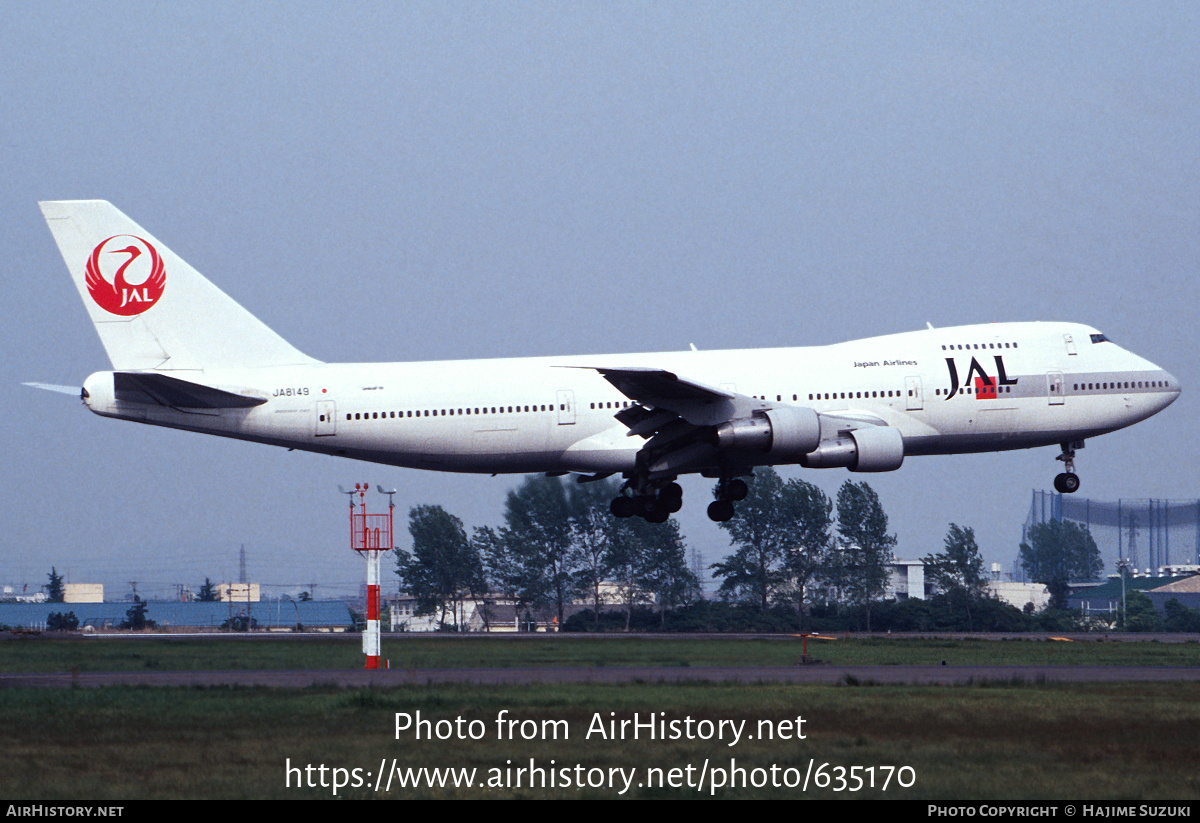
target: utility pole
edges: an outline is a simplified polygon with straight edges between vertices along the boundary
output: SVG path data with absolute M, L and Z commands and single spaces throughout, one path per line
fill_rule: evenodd
M 1121 607 L 1121 625 L 1123 630 L 1127 630 L 1126 605 L 1126 575 L 1130 567 L 1129 560 L 1122 558 L 1117 561 L 1117 567 L 1121 575 L 1122 590 Z

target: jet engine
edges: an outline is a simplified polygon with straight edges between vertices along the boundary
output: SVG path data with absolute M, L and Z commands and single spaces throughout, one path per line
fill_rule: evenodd
M 809 408 L 781 407 L 757 412 L 751 417 L 728 421 L 717 427 L 716 434 L 717 446 L 721 449 L 754 451 L 771 458 L 773 462 L 795 462 L 818 447 L 820 443 L 820 421 L 818 413 Z
M 844 467 L 857 472 L 879 472 L 896 470 L 902 465 L 904 456 L 903 437 L 897 429 L 884 426 L 871 426 L 840 433 L 837 437 L 821 442 L 816 449 L 799 460 L 801 465 L 808 468 L 825 468 Z

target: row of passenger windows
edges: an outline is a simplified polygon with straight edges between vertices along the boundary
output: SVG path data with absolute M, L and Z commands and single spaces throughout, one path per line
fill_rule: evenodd
M 384 419 L 465 415 L 509 414 L 554 411 L 554 405 L 536 405 L 471 408 L 393 411 L 346 414 L 346 420 L 375 419 Z M 559 404 L 559 410 L 566 410 L 566 404 Z
M 411 418 L 444 416 L 531 413 L 554 411 L 556 407 L 552 404 L 511 406 L 421 410 L 411 410 L 359 413 L 346 413 L 346 420 Z M 591 402 L 591 409 L 621 409 L 631 407 L 632 403 L 628 401 Z M 567 409 L 567 404 L 558 404 L 557 408 L 561 411 Z
M 899 398 L 905 396 L 903 392 L 896 390 L 873 391 L 818 393 L 808 395 L 808 400 L 851 399 L 892 398 Z M 914 396 L 914 391 L 910 389 L 906 392 L 909 397 Z M 797 399 L 796 395 L 793 395 L 793 400 Z
M 1166 381 L 1125 381 L 1123 382 L 1099 383 L 1080 383 L 1074 384 L 1074 391 L 1084 391 L 1116 389 L 1168 387 Z
M 942 350 L 965 350 L 996 349 L 1006 349 L 1010 348 L 1014 349 L 1018 348 L 1017 342 L 1006 343 L 964 344 L 956 344 L 942 345 Z
M 986 384 L 978 387 L 978 393 L 985 395 L 1011 393 L 1012 386 L 990 386 Z M 960 387 L 959 392 L 969 395 L 976 393 L 975 388 L 968 386 Z M 935 396 L 949 395 L 951 390 L 945 389 L 935 389 Z

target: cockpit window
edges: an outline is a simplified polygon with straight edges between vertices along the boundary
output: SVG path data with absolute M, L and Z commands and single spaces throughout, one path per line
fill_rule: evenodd
M 1100 334 L 1091 334 L 1090 336 L 1092 344 L 1106 342 L 1112 342 L 1104 334 Z

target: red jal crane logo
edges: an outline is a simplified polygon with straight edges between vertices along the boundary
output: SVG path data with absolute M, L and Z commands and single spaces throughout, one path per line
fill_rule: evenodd
M 107 312 L 120 316 L 133 316 L 143 313 L 159 300 L 165 288 L 165 271 L 162 259 L 155 247 L 142 238 L 130 235 L 118 235 L 106 239 L 96 246 L 87 262 L 85 282 L 92 299 Z

